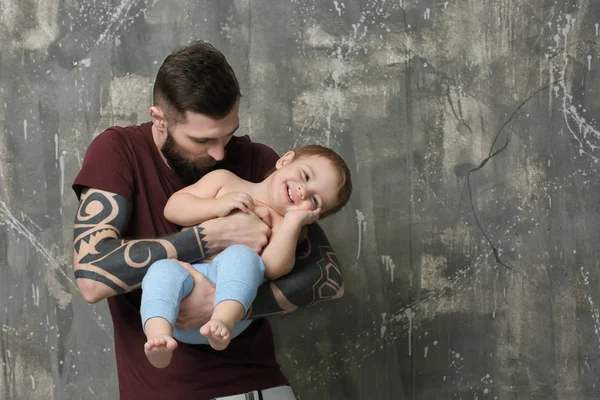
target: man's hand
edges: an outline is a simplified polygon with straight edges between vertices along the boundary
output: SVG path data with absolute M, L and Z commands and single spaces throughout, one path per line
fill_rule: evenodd
M 211 317 L 214 309 L 213 305 L 215 296 L 215 285 L 210 281 L 201 273 L 195 270 L 190 264 L 176 260 L 181 265 L 190 273 L 194 281 L 194 287 L 188 296 L 183 299 L 180 305 L 179 314 L 176 323 L 176 327 L 186 330 L 200 329 Z
M 204 238 L 209 244 L 209 248 L 211 255 L 235 244 L 247 245 L 259 254 L 268 242 L 271 232 L 269 225 L 253 212 L 246 212 L 235 211 L 225 217 L 221 217 L 206 221 L 202 225 Z

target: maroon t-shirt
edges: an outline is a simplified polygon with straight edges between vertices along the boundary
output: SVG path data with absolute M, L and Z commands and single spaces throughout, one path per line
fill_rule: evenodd
M 170 366 L 164 369 L 155 369 L 148 361 L 142 348 L 146 340 L 142 327 L 139 309 L 142 290 L 136 290 L 130 293 L 109 298 L 108 302 L 113 321 L 115 346 L 121 400 L 202 400 L 288 384 L 275 358 L 272 332 L 267 319 L 256 319 L 243 333 L 233 340 L 225 351 L 214 351 L 209 345 L 189 345 L 181 343 L 174 353 Z M 139 126 L 110 128 L 93 140 L 86 154 L 82 168 L 72 186 L 79 198 L 82 187 L 90 187 L 118 194 L 128 199 L 132 205 L 131 219 L 123 237 L 128 239 L 161 237 L 179 231 L 178 227 L 164 219 L 163 210 L 169 196 L 186 185 L 163 161 L 152 137 L 151 122 Z M 244 136 L 232 138 L 226 148 L 227 152 L 225 167 L 242 178 L 254 182 L 261 181 L 267 172 L 274 166 L 278 156 L 273 150 Z

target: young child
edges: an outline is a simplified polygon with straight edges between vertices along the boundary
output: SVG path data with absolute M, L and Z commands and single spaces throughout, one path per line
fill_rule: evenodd
M 177 343 L 175 339 L 189 344 L 209 344 L 216 350 L 224 350 L 231 340 L 245 329 L 252 321 L 239 321 L 244 317 L 264 279 L 274 280 L 290 272 L 294 265 L 296 247 L 304 226 L 338 211 L 348 202 L 352 189 L 349 169 L 341 157 L 329 148 L 312 145 L 288 152 L 277 161 L 275 171 L 258 184 L 243 180 L 227 170 L 217 170 L 207 174 L 196 183 L 183 189 L 171 196 L 164 210 L 165 218 L 183 227 L 196 225 L 210 219 L 224 216 L 235 210 L 252 213 L 262 206 L 268 211 L 272 225 L 272 235 L 261 256 L 249 248 L 241 245 L 230 246 L 212 259 L 192 266 L 216 284 L 215 306 L 211 319 L 198 331 L 185 331 L 174 327 L 181 300 L 191 292 L 194 283 L 191 275 L 175 260 L 160 260 L 150 267 L 142 283 L 143 290 L 141 307 L 142 321 L 147 338 L 144 349 L 150 362 L 159 369 L 168 366 Z

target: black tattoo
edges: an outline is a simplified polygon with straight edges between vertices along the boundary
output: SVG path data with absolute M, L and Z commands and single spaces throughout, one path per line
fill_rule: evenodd
M 182 261 L 191 262 L 203 259 L 209 254 L 201 227 L 194 227 L 164 238 L 133 240 L 121 240 L 122 235 L 128 224 L 132 205 L 122 196 L 92 189 L 84 189 L 81 196 L 80 206 L 75 218 L 74 231 L 75 277 L 94 280 L 103 283 L 118 293 L 128 292 L 139 286 L 149 266 L 157 260 L 168 258 L 174 258 Z
M 272 282 L 268 282 L 260 287 L 256 298 L 246 318 L 255 318 L 284 313 L 292 311 L 299 307 L 308 307 L 323 301 L 340 297 L 343 289 L 342 275 L 337 258 L 323 230 L 316 224 L 308 226 L 308 238 L 298 246 L 296 253 L 296 263 L 290 273 Z
M 128 224 L 132 205 L 123 196 L 86 188 L 82 193 L 79 209 L 76 216 L 74 226 L 75 277 L 79 279 L 88 279 L 105 284 L 113 293 L 107 295 L 126 293 L 139 287 L 148 267 L 157 260 L 168 258 L 191 262 L 203 259 L 210 254 L 202 227 L 193 227 L 167 237 L 155 239 L 123 240 L 122 235 Z M 308 239 L 299 245 L 296 252 L 296 263 L 291 273 L 275 281 L 267 283 L 261 286 L 247 318 L 254 318 L 289 312 L 299 307 L 307 307 L 322 301 L 339 297 L 343 291 L 343 285 L 340 267 L 335 254 L 321 228 L 316 223 L 308 226 Z
M 125 289 L 117 285 L 111 280 L 100 274 L 90 271 L 79 269 L 81 270 L 76 270 L 74 274 L 76 279 L 82 278 L 87 279 L 93 280 L 104 284 L 111 288 L 119 294 L 125 293 Z

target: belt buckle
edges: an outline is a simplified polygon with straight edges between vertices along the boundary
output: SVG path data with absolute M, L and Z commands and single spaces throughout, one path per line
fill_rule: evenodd
M 215 398 L 214 400 L 225 400 L 229 399 L 244 400 L 263 400 L 262 394 L 260 390 L 255 390 L 253 391 L 244 393 L 236 395 Z
M 262 400 L 261 392 L 259 390 L 255 390 L 250 392 L 245 393 L 245 400 Z

